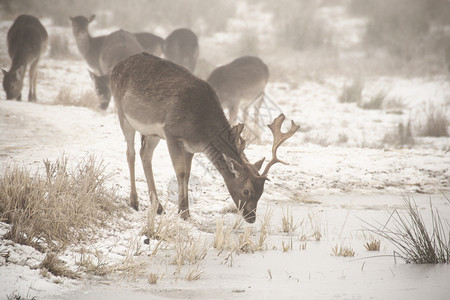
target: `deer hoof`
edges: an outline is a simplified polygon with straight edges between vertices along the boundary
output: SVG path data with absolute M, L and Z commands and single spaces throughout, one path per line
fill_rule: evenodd
M 131 195 L 130 198 L 130 205 L 134 210 L 138 211 L 139 209 L 139 203 L 137 197 L 137 195 Z
M 189 210 L 180 210 L 180 217 L 185 220 L 189 219 L 190 217 L 190 215 Z
M 159 215 L 162 215 L 164 212 L 164 210 L 161 204 L 159 203 L 158 204 L 157 214 Z

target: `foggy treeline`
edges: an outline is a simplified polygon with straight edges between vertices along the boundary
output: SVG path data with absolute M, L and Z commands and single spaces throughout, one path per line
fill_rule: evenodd
M 283 0 L 276 1 L 260 0 L 232 0 L 222 1 L 200 0 L 97 0 L 61 0 L 57 1 L 43 0 L 0 0 L 0 4 L 3 16 L 13 16 L 19 13 L 31 13 L 41 18 L 46 17 L 51 19 L 55 25 L 69 26 L 68 16 L 95 14 L 100 27 L 114 26 L 134 31 L 145 30 L 150 31 L 158 26 L 167 28 L 188 27 L 195 31 L 200 37 L 227 30 L 227 22 L 236 15 L 239 5 L 244 2 L 250 5 L 256 5 L 264 12 L 268 12 L 273 16 L 270 24 L 266 24 L 274 29 L 273 41 L 280 47 L 288 48 L 298 52 L 320 49 L 334 50 L 340 39 L 333 35 L 333 25 L 318 16 L 321 9 L 328 6 L 339 5 L 344 7 L 350 17 L 365 19 L 365 32 L 361 38 L 360 49 L 364 49 L 368 56 L 373 55 L 371 50 L 381 51 L 402 64 L 406 64 L 412 60 L 427 58 L 427 64 L 442 65 L 445 48 L 450 47 L 450 1 L 446 0 Z M 261 52 L 252 54 L 264 54 L 264 49 L 254 49 L 258 33 L 246 32 L 248 52 Z

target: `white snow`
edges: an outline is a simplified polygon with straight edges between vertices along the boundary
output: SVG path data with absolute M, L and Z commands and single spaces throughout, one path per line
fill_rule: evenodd
M 121 277 L 118 272 L 99 277 L 86 275 L 78 280 L 42 276 L 37 268 L 45 255 L 30 247 L 17 244 L 3 238 L 10 226 L 0 221 L 0 298 L 14 294 L 36 299 L 123 299 L 172 298 L 195 299 L 213 298 L 288 299 L 447 299 L 450 292 L 450 266 L 446 265 L 409 265 L 392 255 L 394 247 L 382 238 L 380 252 L 369 252 L 363 247 L 373 234 L 367 228 L 367 224 L 384 224 L 394 209 L 403 210 L 403 197 L 408 196 L 415 200 L 426 221 L 430 223 L 430 200 L 445 222 L 450 222 L 450 204 L 446 198 L 450 197 L 450 138 L 416 138 L 416 145 L 400 148 L 382 143 L 384 136 L 397 128 L 398 123 L 412 120 L 413 132 L 417 133 L 424 111 L 430 104 L 442 107 L 449 119 L 450 84 L 445 76 L 409 79 L 392 77 L 365 78 L 364 97 L 369 98 L 382 90 L 401 101 L 403 114 L 392 114 L 385 110 L 363 110 L 353 103 L 338 103 L 338 97 L 349 78 L 327 77 L 320 81 L 301 81 L 297 86 L 275 81 L 269 83 L 263 117 L 266 124 L 281 111 L 301 126 L 300 131 L 279 150 L 279 158 L 291 165 L 277 164 L 272 168 L 258 207 L 256 231 L 268 208 L 273 210 L 266 250 L 248 254 L 234 254 L 227 260 L 228 253 L 209 248 L 206 258 L 200 263 L 203 273 L 198 281 L 188 281 L 183 278 L 194 266 L 183 266 L 180 274 L 175 274 L 175 266 L 170 264 L 173 252 L 169 244 L 152 257 L 155 241 L 146 246 L 140 233 L 145 225 L 149 206 L 147 187 L 140 159 L 136 161 L 137 187 L 141 211 L 128 209 L 123 219 L 113 221 L 112 228 L 99 230 L 95 244 L 73 245 L 58 257 L 76 271 L 82 248 L 98 251 L 108 264 L 120 264 L 131 258 L 134 263 L 143 265 L 137 278 Z M 130 184 L 125 152 L 126 146 L 113 105 L 106 113 L 79 107 L 52 105 L 54 99 L 62 88 L 78 94 L 93 88 L 83 60 L 54 60 L 46 56 L 41 63 L 37 87 L 38 103 L 6 101 L 4 93 L 0 93 L 0 171 L 13 164 L 23 165 L 31 170 L 43 170 L 43 159 L 54 161 L 65 153 L 74 164 L 90 153 L 102 158 L 114 174 L 110 181 L 117 188 L 124 201 L 128 201 Z M 212 244 L 217 219 L 224 218 L 225 224 L 232 225 L 236 215 L 227 211 L 234 206 L 220 175 L 202 153 L 194 157 L 190 186 L 190 209 L 192 221 L 182 223 L 200 240 L 205 239 Z M 161 201 L 169 210 L 176 205 L 177 191 L 175 175 L 165 143 L 161 141 L 155 151 L 153 165 L 157 189 Z M 262 145 L 249 145 L 245 151 L 252 163 L 262 157 L 271 158 L 271 133 L 265 128 Z M 302 224 L 294 234 L 281 233 L 283 210 L 289 208 L 296 222 Z M 332 248 L 338 245 L 350 246 L 355 252 L 355 258 L 333 257 Z M 301 234 L 310 234 L 315 231 L 321 232 L 321 240 L 300 240 Z M 155 285 L 148 284 L 149 273 L 165 274 Z M 228 44 L 230 36 L 218 35 L 202 42 L 221 41 Z M 0 37 L 3 41 L 9 24 L 1 22 Z M 292 250 L 282 252 L 282 242 L 292 244 Z M 23 94 L 27 94 L 29 82 L 26 78 Z M 69 29 L 53 28 L 49 32 L 63 30 L 70 34 Z M 230 24 L 230 28 L 242 26 L 237 21 Z M 339 30 L 352 24 L 340 25 Z M 299 249 L 306 242 L 306 250 Z M 7 55 L 3 48 L 0 55 Z

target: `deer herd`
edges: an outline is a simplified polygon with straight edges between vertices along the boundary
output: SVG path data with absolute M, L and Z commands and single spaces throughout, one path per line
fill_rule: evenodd
M 281 130 L 285 117 L 282 113 L 268 126 L 273 135 L 272 158 L 261 173 L 264 158 L 254 163 L 249 162 L 244 152 L 246 142 L 242 136 L 244 124 L 232 125 L 236 122 L 239 108 L 243 108 L 244 122 L 246 121 L 248 103 L 263 93 L 269 78 L 269 68 L 259 57 L 243 56 L 213 70 L 206 81 L 194 76 L 199 55 L 198 39 L 194 32 L 185 28 L 177 29 L 164 39 L 147 32 L 132 33 L 124 30 L 119 30 L 103 36 L 91 36 L 88 25 L 96 18 L 93 14 L 89 18 L 82 16 L 70 17 L 73 34 L 79 51 L 86 63 L 100 103 L 99 108 L 106 110 L 113 95 L 120 125 L 127 144 L 126 154 L 130 175 L 130 205 L 137 210 L 139 206 L 135 182 L 135 136 L 138 131 L 141 137 L 140 155 L 152 205 L 160 215 L 164 209 L 158 199 L 152 166 L 153 151 L 161 139 L 165 139 L 178 183 L 178 212 L 183 219 L 189 218 L 188 187 L 193 154 L 203 152 L 221 174 L 233 200 L 247 222 L 255 223 L 257 203 L 263 192 L 269 170 L 274 164 L 282 161 L 277 158 L 277 149 L 300 128 L 292 120 L 290 129 L 285 133 Z M 38 19 L 30 15 L 21 15 L 15 19 L 7 34 L 8 53 L 12 62 L 9 71 L 3 70 L 3 85 L 7 99 L 20 100 L 26 70 L 29 64 L 30 87 L 28 101 L 36 101 L 36 77 L 38 64 L 47 47 L 48 41 L 47 31 Z M 228 110 L 228 120 L 223 110 Z

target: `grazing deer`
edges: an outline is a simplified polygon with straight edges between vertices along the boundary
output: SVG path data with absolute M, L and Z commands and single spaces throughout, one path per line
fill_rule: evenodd
M 145 52 L 147 52 L 156 56 L 161 56 L 163 53 L 163 49 L 164 39 L 158 36 L 151 33 L 143 32 L 139 32 L 141 33 L 136 33 L 134 34 Z
M 28 100 L 35 102 L 37 99 L 36 92 L 37 72 L 39 60 L 47 48 L 48 40 L 48 34 L 44 27 L 36 17 L 29 15 L 20 15 L 15 20 L 7 34 L 7 41 L 8 53 L 12 61 L 12 63 L 9 71 L 2 69 L 4 75 L 3 82 L 3 86 L 8 100 L 13 99 L 21 100 L 21 92 L 23 85 L 24 78 L 27 66 L 30 65 L 29 73 L 30 81 Z
M 90 76 L 94 83 L 96 92 L 100 99 L 100 108 L 104 110 L 108 107 L 110 101 L 111 95 L 109 80 L 112 69 L 119 62 L 132 55 L 142 52 L 142 48 L 134 35 L 123 30 L 119 30 L 112 33 L 105 38 L 99 58 L 99 65 L 102 75 L 97 75 L 93 72 L 89 71 Z
M 222 108 L 228 110 L 230 124 L 236 123 L 240 103 L 246 104 L 243 113 L 243 121 L 245 124 L 248 113 L 248 105 L 264 93 L 265 88 L 269 78 L 269 70 L 265 63 L 260 58 L 252 56 L 244 56 L 234 60 L 226 65 L 220 66 L 213 70 L 206 81 L 211 85 L 218 95 Z M 259 119 L 259 110 L 262 103 L 262 98 L 256 103 L 255 110 L 255 119 L 257 123 Z M 257 125 L 255 132 L 260 132 Z
M 164 210 L 158 200 L 152 168 L 153 151 L 161 139 L 165 139 L 176 175 L 178 184 L 178 210 L 184 220 L 189 218 L 188 185 L 191 169 L 191 164 L 194 153 L 204 152 L 221 174 L 235 204 L 243 213 L 245 220 L 250 223 L 255 222 L 257 203 L 262 193 L 269 169 L 274 164 L 280 161 L 275 154 L 279 146 L 294 134 L 299 127 L 292 122 L 290 130 L 286 133 L 281 133 L 281 126 L 285 118 L 282 114 L 269 126 L 275 136 L 272 151 L 273 158 L 267 165 L 261 175 L 258 173 L 264 162 L 264 158 L 254 164 L 249 163 L 244 153 L 245 141 L 241 138 L 242 124 L 231 128 L 226 118 L 214 91 L 206 82 L 197 78 L 184 68 L 171 62 L 146 53 L 142 53 L 129 57 L 115 66 L 111 75 L 111 88 L 116 104 L 119 120 L 127 145 L 127 158 L 130 174 L 131 187 L 130 198 L 132 208 L 139 209 L 135 181 L 135 155 L 134 142 L 136 130 L 141 133 L 141 146 L 140 153 L 152 205 L 157 206 L 159 214 Z
M 173 31 L 166 39 L 163 47 L 164 57 L 169 60 L 175 63 L 185 67 L 193 73 L 195 70 L 199 54 L 199 50 L 198 39 L 196 35 L 190 30 L 185 28 L 181 28 Z
M 81 54 L 89 66 L 94 71 L 89 71 L 90 76 L 94 83 L 96 92 L 100 100 L 100 108 L 104 110 L 108 107 L 110 101 L 111 93 L 109 85 L 109 78 L 112 68 L 120 61 L 134 54 L 140 53 L 143 49 L 139 43 L 135 35 L 123 30 L 119 30 L 105 36 L 91 37 L 88 30 L 89 25 L 94 19 L 96 15 L 92 15 L 88 18 L 82 16 L 70 17 L 73 33 L 76 40 L 77 46 Z

